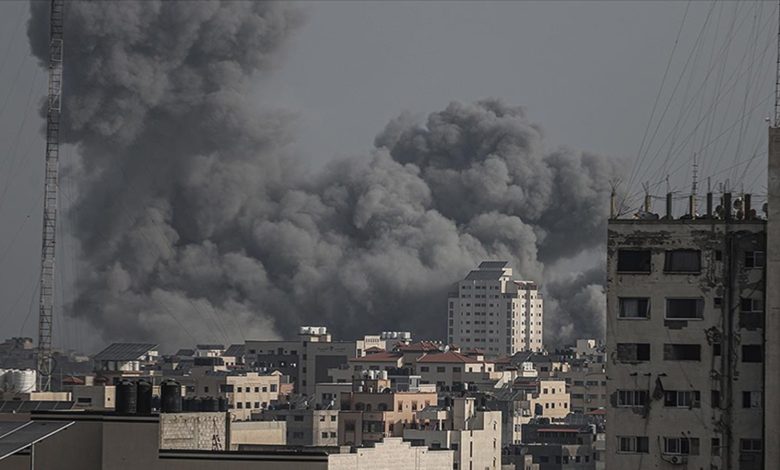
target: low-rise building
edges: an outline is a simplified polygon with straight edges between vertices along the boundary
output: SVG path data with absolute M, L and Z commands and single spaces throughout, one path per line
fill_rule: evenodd
M 252 421 L 286 422 L 286 444 L 293 446 L 338 446 L 338 424 L 339 410 L 334 409 L 302 408 L 281 407 L 259 411 L 252 414 Z
M 332 454 L 328 456 L 328 470 L 373 470 L 388 469 L 421 470 L 450 470 L 454 468 L 453 463 L 453 452 L 444 450 L 432 450 L 425 447 L 413 446 L 399 438 L 387 438 L 370 448 L 360 448 L 348 453 Z
M 242 374 L 216 371 L 212 371 L 199 375 L 193 375 L 193 389 L 188 391 L 187 395 L 199 397 L 209 396 L 216 397 L 226 397 L 229 409 L 235 420 L 246 420 L 250 418 L 252 412 L 261 410 L 279 399 L 280 394 L 281 374 L 260 375 L 254 372 L 250 372 Z
M 417 445 L 423 445 L 433 449 L 448 449 L 454 451 L 453 469 L 501 469 L 501 457 L 502 447 L 501 414 L 497 411 L 482 411 L 477 409 L 475 399 L 471 397 L 462 397 L 453 399 L 450 407 L 431 406 L 417 413 L 417 424 L 415 428 L 404 429 L 403 438 Z

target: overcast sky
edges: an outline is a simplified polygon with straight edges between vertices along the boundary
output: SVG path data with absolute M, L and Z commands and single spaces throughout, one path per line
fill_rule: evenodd
M 260 105 L 290 110 L 298 115 L 296 149 L 301 158 L 316 167 L 338 156 L 367 154 L 375 136 L 390 119 L 405 111 L 421 115 L 444 108 L 451 100 L 471 101 L 492 96 L 526 108 L 530 118 L 546 131 L 548 147 L 563 146 L 625 158 L 637 172 L 630 189 L 636 191 L 643 180 L 658 183 L 670 172 L 672 189 L 687 192 L 692 154 L 698 151 L 702 176 L 712 176 L 715 183 L 730 177 L 736 188 L 765 192 L 765 117 L 772 113 L 774 83 L 776 2 L 755 3 L 667 2 L 362 2 L 321 2 L 302 3 L 308 17 L 270 81 L 259 84 L 252 98 Z M 35 334 L 37 323 L 36 277 L 39 263 L 42 174 L 44 144 L 40 132 L 43 121 L 36 111 L 46 91 L 46 74 L 31 58 L 26 36 L 27 2 L 0 1 L 0 337 Z M 69 298 L 75 243 L 64 236 L 58 250 L 60 292 L 57 301 Z M 69 319 L 65 327 L 55 327 L 55 344 L 71 346 L 89 343 L 89 332 Z M 65 204 L 75 190 L 65 175 L 61 190 Z M 68 234 L 69 222 L 62 220 L 61 233 Z M 66 164 L 73 150 L 65 149 L 62 158 Z M 644 163 L 637 168 L 638 153 Z

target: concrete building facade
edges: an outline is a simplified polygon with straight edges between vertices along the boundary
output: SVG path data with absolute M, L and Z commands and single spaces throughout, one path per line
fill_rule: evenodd
M 766 283 L 767 283 L 765 331 L 765 396 L 772 399 L 765 400 L 764 417 L 764 430 L 765 442 L 769 442 L 768 436 L 780 436 L 780 399 L 780 376 L 777 372 L 780 368 L 780 128 L 774 127 L 769 129 L 768 205 Z M 780 462 L 780 446 L 775 445 L 765 448 L 765 470 Z
M 455 286 L 456 291 L 449 295 L 447 320 L 448 342 L 466 349 L 471 348 L 483 350 L 486 355 L 494 357 L 513 354 L 526 350 L 543 351 L 543 299 L 536 283 L 528 281 L 520 281 L 512 279 L 512 269 L 503 261 L 484 261 Z
M 719 209 L 702 218 L 609 220 L 607 272 L 607 390 L 609 401 L 607 412 L 607 468 L 655 469 L 665 465 L 686 465 L 691 468 L 757 470 L 763 468 L 764 360 L 764 333 L 766 222 L 751 216 L 748 198 L 733 206 L 731 194 L 724 194 Z
M 502 443 L 501 438 L 501 413 L 497 411 L 481 411 L 476 409 L 476 399 L 469 397 L 460 397 L 453 400 L 452 406 L 444 409 L 437 406 L 428 408 L 417 414 L 418 424 L 416 428 L 403 429 L 403 438 L 417 445 L 422 445 L 434 449 L 449 449 L 454 451 L 454 461 L 451 468 L 455 470 L 473 470 L 477 469 L 496 470 L 501 468 Z

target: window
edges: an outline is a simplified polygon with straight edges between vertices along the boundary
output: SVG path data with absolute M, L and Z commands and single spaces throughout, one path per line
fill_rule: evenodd
M 626 362 L 645 361 L 650 361 L 650 344 L 646 343 L 617 343 L 617 352 L 618 360 Z
M 260 408 L 260 402 L 254 402 L 254 408 L 256 409 Z
M 237 387 L 237 392 L 240 393 L 242 392 L 242 387 L 240 386 Z
M 665 318 L 677 320 L 682 319 L 686 320 L 691 319 L 699 319 L 703 318 L 704 299 L 699 298 L 666 298 L 666 314 Z
M 644 390 L 618 390 L 617 395 L 617 407 L 637 407 L 646 406 L 648 399 L 648 391 Z
M 749 251 L 745 253 L 745 268 L 756 268 L 765 266 L 765 252 L 761 251 Z
M 322 432 L 321 435 L 322 438 L 328 438 L 328 432 Z
M 336 415 L 332 415 L 331 417 L 330 415 L 330 421 L 332 422 L 336 422 L 337 418 L 337 416 Z
M 716 456 L 720 456 L 720 439 L 718 438 L 712 438 L 711 441 L 711 455 Z
M 322 422 L 326 421 L 325 420 L 325 416 L 323 415 L 322 415 L 319 417 L 319 421 Z
M 676 407 L 687 408 L 698 407 L 700 402 L 700 391 L 664 391 L 664 407 Z
M 711 402 L 711 406 L 714 408 L 719 408 L 721 400 L 720 399 L 720 391 L 718 390 L 711 390 L 711 396 L 710 400 Z
M 445 372 L 445 367 L 443 366 L 437 366 L 436 370 L 438 373 L 442 373 Z
M 651 250 L 638 250 L 620 249 L 618 252 L 617 272 L 638 273 L 651 273 Z
M 664 271 L 668 273 L 697 273 L 701 271 L 701 255 L 700 251 L 683 249 L 684 250 L 673 250 L 665 252 L 665 264 Z
M 270 387 L 270 392 L 277 392 L 277 385 L 275 384 L 271 384 Z
M 764 312 L 763 300 L 761 299 L 745 298 L 741 298 L 741 312 Z
M 618 436 L 618 452 L 625 453 L 649 453 L 649 439 L 645 436 Z
M 295 415 L 294 417 L 294 421 L 299 422 L 305 421 L 304 420 L 304 416 L 302 415 Z
M 742 362 L 747 363 L 759 363 L 763 361 L 762 346 L 760 345 L 742 345 Z
M 619 318 L 640 318 L 644 319 L 649 318 L 650 312 L 650 298 L 619 298 Z
M 664 448 L 663 452 L 666 454 L 677 455 L 698 455 L 699 442 L 698 438 L 676 437 L 664 437 Z
M 762 403 L 762 393 L 754 391 L 742 391 L 742 408 L 760 408 Z
M 701 357 L 700 350 L 701 350 L 701 346 L 697 344 L 664 344 L 664 360 L 677 361 L 700 361 Z
M 331 438 L 335 438 L 337 437 L 337 433 L 335 432 L 330 432 L 330 436 Z
M 743 452 L 762 452 L 762 441 L 759 439 L 740 439 L 740 450 Z
M 243 403 L 241 402 L 237 402 L 237 407 L 238 409 L 242 409 L 243 407 Z
M 453 372 L 461 372 L 462 370 L 462 368 L 460 367 L 453 367 Z

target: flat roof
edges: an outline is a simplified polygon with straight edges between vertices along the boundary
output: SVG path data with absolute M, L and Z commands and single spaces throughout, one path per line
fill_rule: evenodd
M 113 343 L 95 356 L 93 359 L 99 361 L 109 360 L 118 361 L 137 360 L 151 350 L 155 350 L 158 345 L 150 343 Z

